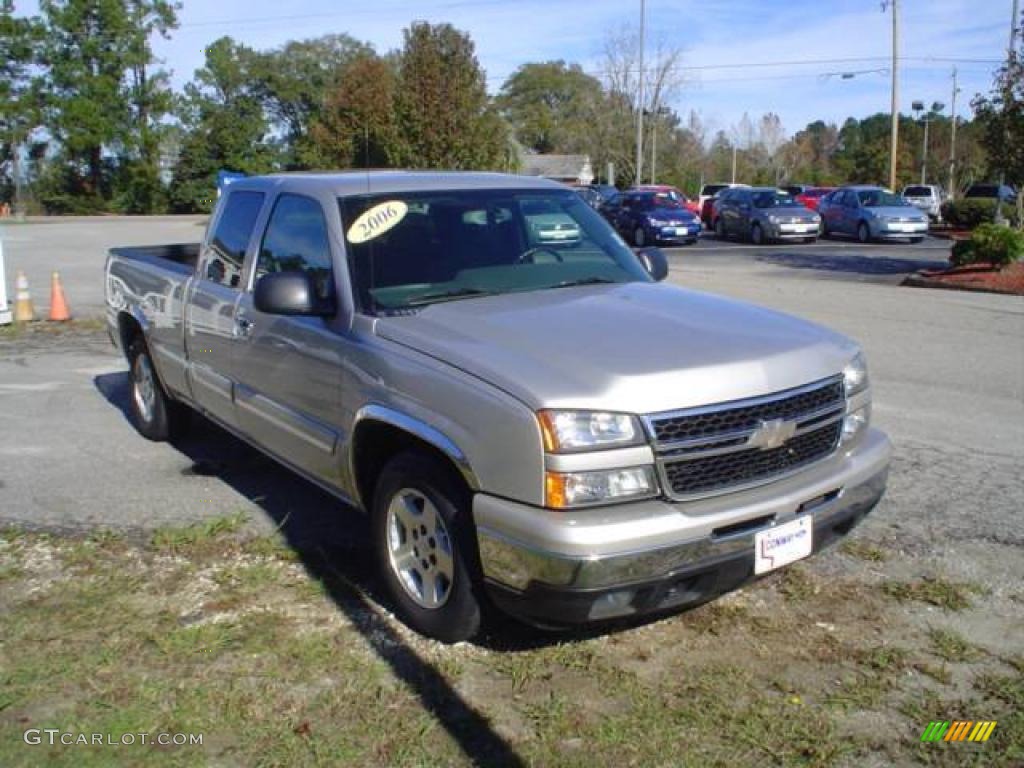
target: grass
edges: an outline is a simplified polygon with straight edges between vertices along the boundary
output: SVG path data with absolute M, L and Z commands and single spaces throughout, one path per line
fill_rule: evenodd
M 845 554 L 860 560 L 868 562 L 879 563 L 885 562 L 888 558 L 887 552 L 871 542 L 861 538 L 846 539 L 840 546 L 840 550 Z
M 972 596 L 985 594 L 986 590 L 978 584 L 951 582 L 939 577 L 932 577 L 910 582 L 888 581 L 882 584 L 883 593 L 900 602 L 918 602 L 936 606 L 948 611 L 959 612 L 972 606 Z
M 862 599 L 849 583 L 836 586 L 807 568 L 790 569 L 776 580 L 698 610 L 635 628 L 593 635 L 544 637 L 503 651 L 486 645 L 444 646 L 421 639 L 370 608 L 339 579 L 313 580 L 277 537 L 242 538 L 243 517 L 238 515 L 184 528 L 162 529 L 141 547 L 110 533 L 70 540 L 12 530 L 0 533 L 0 648 L 0 765 L 102 766 L 116 760 L 138 765 L 436 765 L 501 764 L 500 743 L 526 764 L 560 766 L 680 765 L 689 766 L 861 764 L 892 749 L 890 763 L 917 753 L 920 728 L 943 712 L 998 719 L 999 747 L 1011 755 L 1019 747 L 1021 723 L 1011 713 L 1024 711 L 1016 657 L 1000 660 L 985 654 L 971 669 L 980 703 L 968 709 L 926 691 L 906 691 L 907 668 L 923 669 L 921 648 L 868 640 L 890 630 L 890 624 L 844 619 L 837 611 Z M 23 729 L 55 723 L 86 733 L 165 732 L 203 733 L 203 745 L 168 749 L 82 747 L 25 752 Z M 846 722 L 866 711 L 893 724 L 893 738 L 848 733 Z M 963 657 L 971 652 L 951 634 L 934 631 L 919 638 L 934 654 Z M 787 599 L 763 604 L 760 596 L 774 584 Z M 827 614 L 836 627 L 818 631 L 812 621 Z M 901 612 L 890 601 L 878 599 L 892 622 Z M 913 694 L 916 708 L 902 702 Z
M 242 529 L 247 519 L 246 513 L 240 512 L 232 515 L 213 518 L 203 522 L 181 527 L 166 527 L 156 530 L 150 539 L 150 547 L 157 552 L 169 555 L 198 555 L 218 545 L 223 538 L 237 533 Z
M 985 655 L 984 651 L 970 643 L 960 635 L 951 631 L 933 627 L 928 630 L 928 637 L 931 644 L 932 653 L 944 661 L 963 663 L 976 661 Z

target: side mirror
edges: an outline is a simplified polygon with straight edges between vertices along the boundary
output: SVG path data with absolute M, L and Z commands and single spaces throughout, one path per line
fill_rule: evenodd
M 254 305 L 257 310 L 266 314 L 300 316 L 330 316 L 336 314 L 336 302 L 332 299 L 322 299 L 317 297 L 312 278 L 306 272 L 283 272 L 266 274 L 259 278 L 256 284 L 254 294 Z
M 655 281 L 662 281 L 667 277 L 669 270 L 667 259 L 664 253 L 660 248 L 654 247 L 647 247 L 637 251 L 637 257 L 642 265 Z

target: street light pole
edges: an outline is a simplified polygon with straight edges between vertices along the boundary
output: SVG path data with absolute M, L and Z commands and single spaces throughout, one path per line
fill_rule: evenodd
M 636 153 L 636 165 L 635 184 L 639 187 L 642 183 L 643 141 L 644 84 L 645 7 L 645 0 L 640 0 L 639 54 L 639 70 L 637 118 Z
M 951 200 L 954 197 L 956 188 L 955 177 L 956 141 L 957 118 L 956 101 L 959 90 L 957 83 L 957 68 L 953 67 L 952 74 L 953 86 L 951 108 L 951 128 L 950 151 L 949 170 L 948 193 Z
M 892 61 L 891 84 L 891 120 L 889 188 L 895 190 L 896 185 L 898 137 L 898 122 L 899 118 L 898 105 L 898 76 L 899 26 L 899 0 L 886 0 L 883 4 L 883 9 L 891 4 L 892 14 Z

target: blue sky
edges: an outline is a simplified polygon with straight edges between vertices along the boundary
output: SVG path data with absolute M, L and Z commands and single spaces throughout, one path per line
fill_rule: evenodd
M 889 73 L 870 72 L 889 67 L 891 19 L 876 0 L 647 0 L 648 41 L 682 49 L 685 82 L 671 106 L 682 114 L 696 109 L 712 128 L 729 128 L 746 111 L 754 118 L 770 110 L 779 114 L 788 134 L 819 118 L 837 122 L 889 109 Z M 256 48 L 275 47 L 288 40 L 341 31 L 369 42 L 381 53 L 400 46 L 402 29 L 415 20 L 451 23 L 472 35 L 492 92 L 523 62 L 556 59 L 578 62 L 588 71 L 601 72 L 601 48 L 608 33 L 638 23 L 640 0 L 361 0 L 303 0 L 287 3 L 271 0 L 184 0 L 179 16 L 181 26 L 169 39 L 154 42 L 179 88 L 203 62 L 203 46 L 225 34 Z M 912 99 L 950 103 L 952 59 L 959 59 L 961 93 L 957 112 L 965 116 L 974 93 L 989 90 L 996 65 L 988 62 L 1006 56 L 1012 0 L 901 0 L 902 36 L 901 110 L 909 112 Z M 19 13 L 36 13 L 37 2 L 15 2 Z M 848 71 L 863 73 L 845 81 L 834 74 Z

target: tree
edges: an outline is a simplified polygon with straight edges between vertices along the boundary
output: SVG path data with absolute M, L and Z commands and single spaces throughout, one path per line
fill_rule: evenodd
M 47 128 L 59 145 L 65 167 L 55 175 L 71 188 L 64 191 L 83 199 L 89 208 L 104 208 L 112 196 L 114 176 L 120 160 L 127 157 L 149 165 L 148 173 L 152 174 L 155 154 L 151 133 L 169 108 L 164 74 L 149 71 L 155 61 L 148 41 L 153 32 L 165 34 L 176 25 L 177 4 L 160 0 L 40 0 L 46 34 L 41 57 L 47 69 L 49 89 L 46 102 Z
M 13 0 L 0 0 L 0 202 L 14 202 L 17 208 L 22 203 L 17 194 L 21 180 L 20 157 L 23 145 L 31 131 L 40 121 L 38 90 L 30 69 L 37 57 L 38 44 L 41 37 L 38 20 L 13 17 Z
M 279 150 L 268 138 L 270 127 L 252 70 L 257 54 L 251 49 L 237 43 L 229 37 L 222 37 L 207 48 L 205 66 L 195 73 L 193 82 L 187 84 L 179 112 L 186 133 L 174 171 L 171 193 L 173 208 L 181 212 L 210 210 L 214 199 L 217 170 L 223 169 L 253 174 L 266 173 L 276 168 Z
M 396 86 L 396 76 L 393 63 L 372 54 L 364 54 L 347 65 L 334 88 L 327 96 L 321 112 L 313 121 L 310 132 L 310 158 L 314 165 L 342 168 L 363 167 L 385 167 L 395 164 L 398 156 L 397 139 L 398 128 L 395 120 L 394 105 Z
M 288 42 L 279 49 L 256 54 L 251 63 L 251 74 L 255 80 L 254 91 L 261 100 L 268 116 L 275 128 L 283 137 L 283 164 L 286 169 L 306 168 L 316 164 L 317 155 L 310 138 L 310 129 L 321 113 L 325 96 L 333 91 L 346 67 L 355 60 L 373 55 L 372 47 L 344 34 L 332 34 L 312 39 Z
M 404 46 L 399 55 L 395 109 L 400 135 L 396 154 L 399 165 L 415 168 L 465 169 L 501 167 L 506 154 L 506 129 L 487 97 L 484 74 L 477 61 L 471 39 L 448 24 L 433 25 L 419 21 L 404 31 Z
M 1016 50 L 1010 51 L 1007 62 L 998 70 L 992 90 L 988 96 L 977 95 L 971 103 L 982 129 L 980 140 L 988 153 L 990 170 L 994 177 L 1002 176 L 1007 183 L 1015 185 L 1019 192 L 1024 191 L 1024 40 L 1024 15 L 1017 40 L 1021 42 Z M 1018 194 L 1018 206 L 1024 207 L 1024 194 Z
M 496 102 L 504 116 L 512 126 L 517 140 L 525 146 L 540 153 L 562 153 L 582 151 L 588 142 L 589 125 L 596 106 L 604 99 L 600 81 L 584 72 L 578 64 L 569 65 L 561 60 L 523 64 L 504 82 Z

